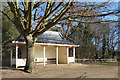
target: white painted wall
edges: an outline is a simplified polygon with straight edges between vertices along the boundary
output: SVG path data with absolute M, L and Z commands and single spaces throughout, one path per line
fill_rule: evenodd
M 59 47 L 58 50 L 58 64 L 67 64 L 67 47 L 63 46 L 64 47 Z M 46 46 L 46 51 L 45 58 L 56 58 L 56 48 L 53 46 Z M 35 58 L 43 58 L 43 46 L 39 45 L 40 44 L 35 44 L 35 51 L 34 49 L 35 53 L 34 57 L 35 55 Z M 20 46 L 21 48 L 22 54 L 23 52 L 22 57 L 25 58 L 25 48 L 26 50 L 25 45 Z
M 34 54 L 35 58 L 43 58 L 43 47 L 39 45 L 35 45 L 34 47 L 35 47 L 34 51 L 35 55 Z
M 46 52 L 45 57 L 52 58 L 56 58 L 56 48 L 53 46 L 46 46 Z M 43 46 L 36 44 L 35 46 L 34 53 L 35 51 L 35 56 L 34 54 L 35 58 L 43 58 Z M 22 53 L 22 58 L 25 58 L 26 53 L 25 55 L 26 51 L 25 53 L 26 49 L 25 45 L 22 45 L 21 44 L 20 49 Z
M 46 48 L 45 52 L 46 50 L 45 54 L 45 58 L 56 58 L 56 50 L 54 46 L 46 46 Z M 35 51 L 34 49 L 35 53 L 35 58 L 43 58 L 43 46 L 39 45 L 35 45 Z
M 66 64 L 67 62 L 67 48 L 65 47 L 59 47 L 58 54 L 58 63 L 61 64 Z
M 46 57 L 51 58 L 56 58 L 56 48 L 53 46 L 46 46 Z

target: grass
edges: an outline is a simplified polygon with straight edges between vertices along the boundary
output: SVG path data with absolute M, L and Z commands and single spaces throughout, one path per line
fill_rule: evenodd
M 106 66 L 118 66 L 118 62 L 96 62 L 98 63 L 92 63 L 95 64 Z M 119 62 L 119 64 L 120 64 L 120 63 Z

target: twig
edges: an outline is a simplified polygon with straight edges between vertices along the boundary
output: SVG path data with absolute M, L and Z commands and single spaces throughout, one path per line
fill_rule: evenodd
M 77 77 L 78 80 L 83 78 L 87 76 L 85 76 L 86 72 L 85 71 L 81 76 Z

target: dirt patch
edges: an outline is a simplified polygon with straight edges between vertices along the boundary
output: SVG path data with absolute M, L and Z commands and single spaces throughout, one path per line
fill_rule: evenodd
M 2 73 L 2 77 L 5 78 L 77 78 L 83 76 L 81 77 L 90 78 L 118 78 L 118 67 L 116 66 L 110 66 L 94 65 L 89 65 L 73 64 L 68 65 L 64 64 L 60 64 L 57 66 L 54 64 L 48 64 L 50 65 L 46 65 L 44 68 L 43 65 L 35 66 L 36 67 L 33 73 L 29 74 L 31 73 L 26 73 L 19 69 L 4 67 L 3 66 Z

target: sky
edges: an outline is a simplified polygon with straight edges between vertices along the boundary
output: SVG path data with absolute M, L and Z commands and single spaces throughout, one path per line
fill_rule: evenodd
M 117 11 L 120 6 L 118 6 L 118 2 L 113 2 L 110 6 L 109 5 L 110 9 L 114 11 L 116 9 Z M 113 20 L 118 20 L 118 15 L 109 15 L 105 17 L 106 19 Z

